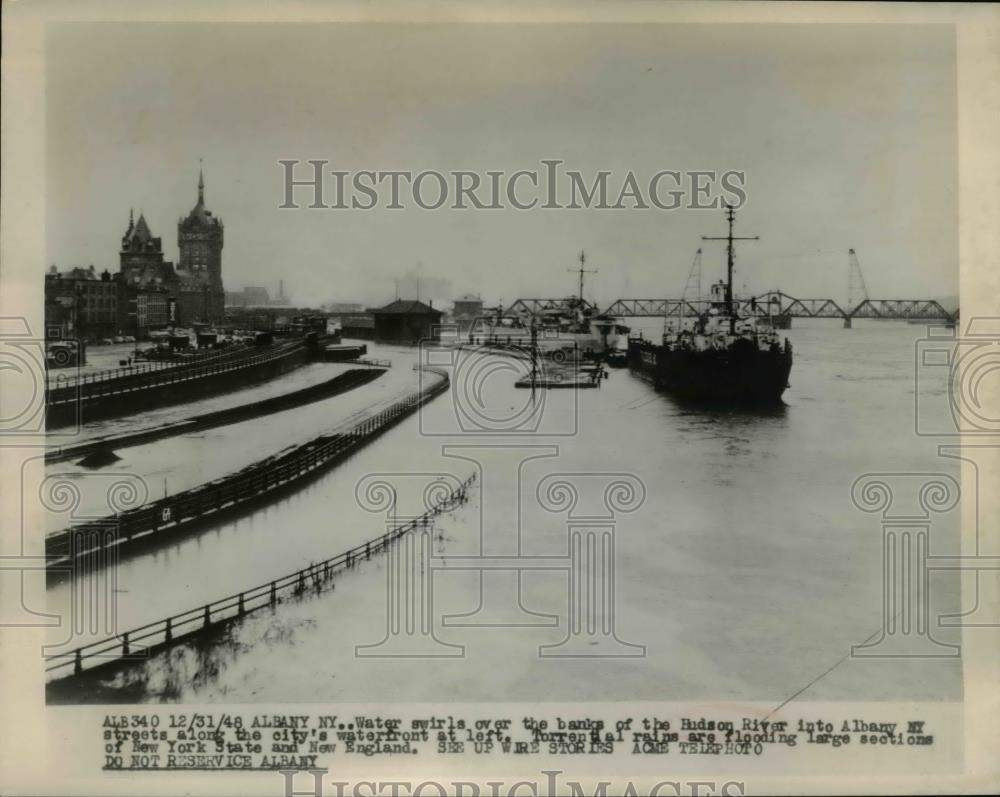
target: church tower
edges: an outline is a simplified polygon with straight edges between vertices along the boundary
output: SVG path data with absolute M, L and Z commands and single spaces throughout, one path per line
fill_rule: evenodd
M 203 173 L 199 171 L 197 203 L 187 216 L 180 219 L 178 224 L 179 274 L 182 284 L 182 301 L 187 311 L 184 316 L 210 322 L 222 321 L 224 308 L 224 293 L 221 264 L 221 254 L 224 243 L 224 229 L 221 220 L 215 217 L 205 206 Z

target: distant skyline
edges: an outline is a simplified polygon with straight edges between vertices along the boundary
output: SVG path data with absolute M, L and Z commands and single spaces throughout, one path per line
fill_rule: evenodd
M 227 290 L 264 285 L 274 296 L 279 280 L 296 303 L 357 302 L 376 305 L 413 292 L 419 274 L 422 298 L 451 299 L 472 291 L 489 303 L 526 296 L 561 296 L 575 291 L 574 267 L 581 248 L 588 253 L 588 298 L 680 296 L 697 247 L 704 246 L 703 284 L 724 275 L 724 247 L 699 238 L 725 234 L 721 210 L 282 210 L 282 158 L 325 159 L 335 169 L 517 171 L 553 157 L 584 173 L 651 174 L 663 169 L 745 171 L 748 202 L 738 215 L 738 234 L 762 237 L 737 249 L 736 285 L 756 292 L 777 287 L 800 296 L 846 297 L 848 249 L 855 248 L 872 297 L 934 297 L 958 294 L 956 74 L 954 32 L 949 26 L 859 25 L 606 25 L 130 24 L 62 24 L 51 26 L 47 44 L 47 262 L 63 267 L 90 264 L 115 271 L 130 207 L 142 212 L 170 260 L 177 260 L 176 223 L 196 203 L 199 166 L 204 167 L 207 205 L 226 224 L 223 273 Z

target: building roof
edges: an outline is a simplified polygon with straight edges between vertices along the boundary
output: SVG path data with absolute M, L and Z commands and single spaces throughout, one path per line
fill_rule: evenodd
M 375 308 L 370 311 L 377 315 L 442 315 L 441 311 L 437 310 L 432 307 L 417 300 L 410 300 L 398 299 L 393 302 L 381 308 Z
M 145 245 L 151 242 L 158 242 L 158 239 L 154 238 L 142 212 L 141 212 L 137 222 L 133 223 L 131 211 L 130 216 L 129 226 L 124 237 L 126 241 L 130 243 L 135 242 Z
M 132 238 L 145 242 L 152 240 L 153 237 L 142 212 L 141 212 L 138 220 L 132 232 Z
M 96 271 L 95 266 L 91 265 L 88 267 L 77 266 L 61 271 L 53 264 L 50 269 L 47 275 L 51 278 L 55 278 L 71 280 L 101 280 Z M 104 273 L 108 273 L 106 269 Z

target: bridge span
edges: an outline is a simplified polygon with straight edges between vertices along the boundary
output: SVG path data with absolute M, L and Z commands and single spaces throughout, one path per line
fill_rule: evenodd
M 739 315 L 746 317 L 789 319 L 794 318 L 842 318 L 847 329 L 854 318 L 942 321 L 946 323 L 955 323 L 960 311 L 950 312 L 934 299 L 865 299 L 846 309 L 832 299 L 800 299 L 780 291 L 771 291 L 749 298 L 735 300 Z M 658 317 L 671 318 L 696 317 L 706 312 L 712 305 L 711 300 L 669 299 L 618 299 L 603 311 L 608 315 L 626 317 Z
M 929 321 L 940 321 L 953 325 L 959 318 L 959 308 L 951 312 L 934 299 L 918 299 L 900 298 L 870 299 L 856 250 L 848 249 L 848 291 L 846 304 L 827 298 L 797 298 L 779 290 L 768 291 L 748 298 L 731 297 L 739 317 L 773 318 L 778 326 L 788 328 L 791 318 L 843 318 L 844 328 L 851 328 L 853 318 Z M 699 317 L 720 301 L 706 298 L 702 288 L 702 250 L 698 248 L 681 299 L 621 298 L 610 304 L 602 313 L 608 316 L 674 318 Z M 567 308 L 569 300 L 591 313 L 599 313 L 599 307 L 583 298 L 583 273 L 583 256 L 581 252 L 580 281 L 580 295 L 571 299 L 520 298 L 506 309 L 510 315 L 534 315 Z M 732 243 L 732 221 L 730 217 L 730 236 L 727 240 Z M 731 286 L 726 301 L 732 293 Z

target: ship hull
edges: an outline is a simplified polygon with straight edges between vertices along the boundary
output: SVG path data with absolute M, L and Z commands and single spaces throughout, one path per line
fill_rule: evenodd
M 791 350 L 763 351 L 752 345 L 738 346 L 723 350 L 677 350 L 643 341 L 630 341 L 628 355 L 630 369 L 651 381 L 657 389 L 688 401 L 761 404 L 779 402 L 787 386 L 792 364 Z

